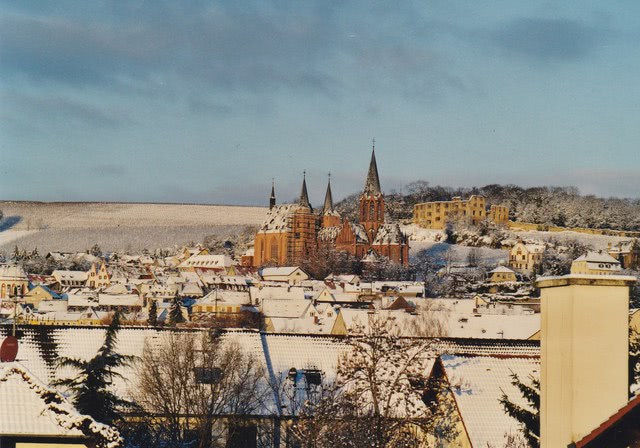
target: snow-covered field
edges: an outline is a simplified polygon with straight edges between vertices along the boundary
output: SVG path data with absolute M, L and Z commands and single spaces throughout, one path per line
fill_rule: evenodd
M 535 240 L 548 242 L 553 241 L 564 242 L 572 240 L 576 240 L 583 244 L 591 246 L 595 250 L 601 250 L 606 249 L 609 242 L 617 242 L 631 239 L 629 238 L 601 235 L 595 235 L 569 231 L 557 232 L 535 231 L 519 231 L 513 233 L 517 236 L 520 237 L 524 240 Z
M 0 225 L 0 251 L 9 252 L 15 245 L 28 250 L 37 247 L 40 253 L 51 251 L 83 251 L 97 243 L 105 251 L 165 248 L 202 241 L 205 236 L 214 234 L 223 235 L 237 232 L 246 226 L 258 226 L 264 218 L 268 209 L 261 207 L 173 204 L 93 203 L 0 202 L 4 218 Z

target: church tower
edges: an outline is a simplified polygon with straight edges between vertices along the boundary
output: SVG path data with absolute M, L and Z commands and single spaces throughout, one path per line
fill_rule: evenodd
M 272 179 L 272 186 L 269 205 L 269 209 L 272 210 L 276 205 L 276 199 L 275 192 L 274 179 Z
M 341 223 L 340 219 L 340 215 L 334 209 L 331 187 L 331 173 L 329 176 L 328 183 L 323 207 L 322 212 L 322 222 L 321 224 L 323 228 L 330 227 L 339 226 Z
M 287 260 L 289 264 L 297 264 L 311 256 L 315 251 L 317 244 L 318 216 L 314 212 L 309 200 L 306 183 L 306 171 L 304 174 L 300 197 L 295 211 L 291 217 L 289 226 L 291 230 L 289 237 Z
M 375 155 L 375 140 L 374 138 L 372 153 L 367 178 L 363 192 L 360 197 L 359 223 L 365 227 L 370 242 L 374 241 L 376 235 L 380 226 L 384 224 L 385 208 L 384 199 L 381 191 L 377 166 Z

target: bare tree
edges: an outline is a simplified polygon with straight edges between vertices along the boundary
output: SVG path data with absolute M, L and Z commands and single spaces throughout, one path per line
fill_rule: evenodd
M 426 447 L 441 435 L 446 434 L 446 438 L 455 438 L 456 432 L 448 407 L 434 397 L 439 391 L 430 384 L 428 368 L 435 356 L 429 339 L 403 338 L 396 335 L 393 321 L 385 317 L 371 315 L 367 325 L 359 327 L 346 341 L 348 348 L 338 364 L 336 382 L 323 388 L 315 401 L 307 401 L 293 427 L 302 446 L 311 448 L 338 447 L 358 447 L 365 446 L 377 448 L 403 446 Z
M 144 411 L 143 418 L 148 445 L 173 447 L 186 446 L 211 447 L 226 446 L 228 440 L 238 442 L 243 423 L 262 410 L 269 392 L 262 365 L 235 342 L 200 332 L 168 333 L 163 343 L 157 347 L 148 347 L 138 367 L 138 382 L 135 393 L 136 401 Z

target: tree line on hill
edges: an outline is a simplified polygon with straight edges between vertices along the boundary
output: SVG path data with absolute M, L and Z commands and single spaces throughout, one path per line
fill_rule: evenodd
M 401 191 L 392 190 L 386 197 L 387 213 L 391 219 L 407 220 L 412 218 L 414 204 L 436 201 L 447 201 L 456 196 L 466 198 L 472 195 L 481 195 L 485 197 L 488 205 L 506 205 L 509 209 L 509 217 L 513 221 L 555 226 L 634 231 L 640 231 L 640 199 L 610 198 L 603 198 L 592 195 L 581 195 L 577 187 L 553 187 L 547 186 L 526 188 L 514 185 L 504 185 L 492 184 L 481 187 L 463 188 L 455 188 L 439 186 L 431 186 L 427 181 L 418 181 L 407 184 Z M 352 219 L 357 218 L 358 212 L 357 198 L 359 193 L 348 196 L 335 206 L 342 215 Z

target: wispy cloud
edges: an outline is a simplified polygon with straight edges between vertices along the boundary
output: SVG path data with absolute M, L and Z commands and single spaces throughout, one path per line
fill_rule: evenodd
M 542 62 L 555 62 L 579 60 L 591 55 L 607 38 L 609 33 L 606 29 L 586 24 L 576 20 L 561 18 L 518 18 L 502 24 L 488 34 L 494 44 L 509 54 Z

